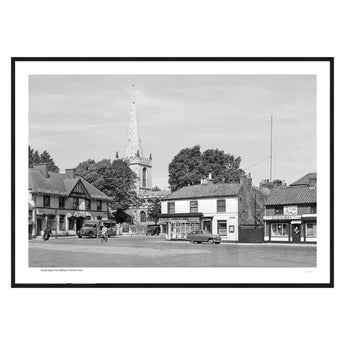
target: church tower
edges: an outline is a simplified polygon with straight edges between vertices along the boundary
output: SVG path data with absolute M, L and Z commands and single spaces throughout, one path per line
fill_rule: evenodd
M 126 146 L 125 157 L 129 162 L 130 167 L 135 174 L 137 175 L 138 179 L 136 183 L 136 191 L 138 195 L 144 194 L 146 190 L 149 191 L 152 189 L 152 158 L 151 153 L 148 159 L 146 156 L 145 158 L 141 140 L 139 135 L 136 112 L 135 85 L 132 85 L 132 99 L 130 108 L 129 125 L 127 137 L 127 142 Z

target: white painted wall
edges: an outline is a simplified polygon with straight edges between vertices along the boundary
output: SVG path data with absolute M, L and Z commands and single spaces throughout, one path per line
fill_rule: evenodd
M 203 213 L 204 217 L 212 217 L 212 232 L 217 235 L 218 231 L 218 220 L 225 220 L 227 223 L 227 236 L 222 236 L 222 240 L 238 241 L 238 201 L 237 197 L 228 198 L 212 198 L 194 199 L 180 200 L 162 201 L 161 205 L 162 207 L 162 214 L 168 214 L 168 202 L 175 202 L 175 213 L 190 213 L 190 201 L 198 201 L 198 212 Z M 217 200 L 224 199 L 226 200 L 226 212 L 222 213 L 217 213 Z M 235 231 L 232 233 L 229 232 L 229 226 L 234 226 Z

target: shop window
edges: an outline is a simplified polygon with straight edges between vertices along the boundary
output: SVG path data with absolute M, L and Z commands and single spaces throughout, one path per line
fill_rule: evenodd
M 142 186 L 145 188 L 147 184 L 147 169 L 145 168 L 143 168 L 143 173 Z
M 218 234 L 221 236 L 226 236 L 227 234 L 227 221 L 225 220 L 218 220 L 217 222 L 217 226 Z
M 190 201 L 190 213 L 198 213 L 198 201 Z
M 172 214 L 175 213 L 175 202 L 168 202 L 168 214 Z
M 219 213 L 226 212 L 226 208 L 225 199 L 220 199 L 222 200 L 217 200 L 217 212 Z
M 309 238 L 316 238 L 317 236 L 317 225 L 315 224 L 307 223 L 306 226 L 306 237 Z
M 97 210 L 100 211 L 102 210 L 102 201 L 101 200 L 97 200 Z
M 91 200 L 90 199 L 86 199 L 85 202 L 85 206 L 86 210 L 91 210 Z
M 65 217 L 64 215 L 61 215 L 59 216 L 60 230 L 65 230 Z
M 75 197 L 74 196 L 73 201 L 72 208 L 76 210 L 80 209 L 79 208 L 79 199 Z
M 141 223 L 145 223 L 146 221 L 146 213 L 143 211 L 141 211 L 140 214 L 140 221 Z
M 68 224 L 68 230 L 74 230 L 74 226 L 75 220 L 74 218 L 70 218 Z
M 271 236 L 274 237 L 287 237 L 288 235 L 288 224 L 284 223 L 275 223 L 271 224 Z
M 46 207 L 50 207 L 50 196 L 44 196 L 43 199 L 43 206 Z
M 59 197 L 59 208 L 65 208 L 65 198 L 63 197 Z

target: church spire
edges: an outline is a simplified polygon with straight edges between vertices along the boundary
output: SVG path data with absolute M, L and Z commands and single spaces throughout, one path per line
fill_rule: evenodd
M 126 157 L 130 158 L 135 156 L 139 154 L 140 157 L 143 157 L 143 150 L 141 140 L 140 140 L 138 128 L 136 114 L 136 105 L 135 90 L 135 86 L 133 83 L 132 88 L 132 98 L 130 110 L 129 125 L 127 138 L 126 153 Z

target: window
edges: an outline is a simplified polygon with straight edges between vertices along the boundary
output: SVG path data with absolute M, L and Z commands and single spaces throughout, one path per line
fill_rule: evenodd
M 85 202 L 85 204 L 86 210 L 90 210 L 91 208 L 91 200 L 90 199 L 86 199 Z
M 97 210 L 100 210 L 98 211 L 102 210 L 102 201 L 101 200 L 97 200 Z
M 234 233 L 235 231 L 235 229 L 233 225 L 229 225 L 229 233 Z
M 68 229 L 69 230 L 74 230 L 75 218 L 69 218 Z
M 276 207 L 275 210 L 275 215 L 283 215 L 283 207 Z
M 43 199 L 44 197 L 43 203 L 44 207 L 50 207 L 50 196 L 44 196 Z
M 311 214 L 316 214 L 317 213 L 317 209 L 316 205 L 312 205 L 314 206 L 311 206 L 310 210 Z
M 60 230 L 65 230 L 65 217 L 64 215 L 61 215 L 59 216 Z
M 80 209 L 79 208 L 79 199 L 75 197 L 73 199 L 73 203 L 72 208 L 76 210 Z
M 65 198 L 63 197 L 59 197 L 59 208 L 64 208 L 65 206 Z
M 145 223 L 146 221 L 146 213 L 143 211 L 141 211 L 140 214 L 140 222 Z
M 316 238 L 317 236 L 317 226 L 318 225 L 309 223 L 307 224 L 306 225 L 306 237 L 309 238 Z
M 284 223 L 275 223 L 271 224 L 271 236 L 274 237 L 287 237 L 288 235 L 288 224 Z
M 226 236 L 227 234 L 227 221 L 225 220 L 218 220 L 217 223 L 218 234 L 221 236 Z
M 225 200 L 223 199 L 219 200 L 217 200 L 217 211 L 218 213 L 222 212 L 226 212 L 226 209 Z
M 168 214 L 172 214 L 175 213 L 175 202 L 168 202 Z
M 147 181 L 147 169 L 145 168 L 143 168 L 143 173 L 142 186 L 145 187 L 146 187 Z
M 198 213 L 198 201 L 190 201 L 190 213 Z

